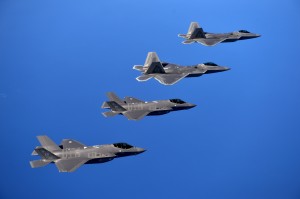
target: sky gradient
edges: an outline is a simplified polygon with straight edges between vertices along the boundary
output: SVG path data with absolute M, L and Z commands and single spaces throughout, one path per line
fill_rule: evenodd
M 300 2 L 295 0 L 283 1 L 225 1 L 204 2 L 192 0 L 188 3 L 182 0 L 168 1 L 149 0 L 111 1 L 54 0 L 50 1 L 26 0 L 1 0 L 0 5 L 0 138 L 1 162 L 0 199 L 27 198 L 116 198 L 145 199 L 149 198 L 258 199 L 300 199 L 300 88 L 300 38 Z M 59 173 L 54 164 L 32 170 L 28 162 L 36 158 L 30 155 L 35 146 L 39 145 L 36 135 L 47 135 L 57 143 L 66 138 L 71 138 L 90 145 L 124 142 L 147 149 L 144 154 L 114 160 L 104 164 L 84 165 L 73 173 Z M 131 96 L 144 100 L 152 100 L 178 98 L 199 105 L 195 108 L 156 117 L 146 117 L 139 122 L 129 121 L 124 117 L 104 118 L 100 106 L 106 99 L 105 92 L 113 91 L 121 97 Z M 190 65 L 211 61 L 221 65 L 232 67 L 230 71 L 193 78 L 185 79 L 172 86 L 165 86 L 152 79 L 141 84 L 134 79 L 141 74 L 132 69 L 133 65 L 143 64 L 149 51 L 156 51 L 161 60 L 182 65 Z M 208 32 L 229 32 L 242 29 L 261 34 L 260 38 L 208 47 L 197 44 L 183 45 L 177 34 L 186 32 L 191 21 L 196 21 Z

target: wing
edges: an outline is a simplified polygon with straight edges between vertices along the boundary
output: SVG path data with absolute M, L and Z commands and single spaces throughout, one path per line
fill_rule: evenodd
M 188 75 L 189 75 L 188 73 L 185 73 L 181 74 L 160 74 L 155 76 L 154 78 L 160 82 L 161 84 L 168 85 L 172 85 L 174 84 Z
M 72 172 L 74 171 L 82 165 L 88 161 L 88 159 L 80 158 L 74 158 L 72 159 L 60 159 L 56 161 L 55 162 L 56 165 L 60 173 L 61 172 Z
M 122 114 L 127 117 L 128 120 L 138 120 L 142 119 L 142 118 L 150 113 L 149 111 L 143 110 L 136 110 L 132 111 L 127 111 L 123 113 Z
M 83 148 L 87 145 L 85 145 L 75 140 L 69 139 L 65 139 L 63 140 L 62 140 L 61 144 L 65 150 L 65 148 Z
M 128 103 L 144 103 L 144 101 L 131 97 L 125 97 L 125 102 Z
M 190 44 L 196 42 L 193 40 L 186 40 L 181 43 L 185 44 Z
M 227 39 L 227 38 L 211 39 L 203 38 L 205 39 L 198 39 L 196 40 L 197 42 L 202 44 L 206 46 L 213 46 L 217 44 L 222 42 L 223 41 Z

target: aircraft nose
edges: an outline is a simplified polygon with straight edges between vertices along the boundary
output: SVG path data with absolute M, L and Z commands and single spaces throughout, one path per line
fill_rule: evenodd
M 225 71 L 232 69 L 228 67 L 224 67 L 222 68 L 224 72 Z
M 198 105 L 194 104 L 189 104 L 189 107 L 192 108 L 196 107 Z
M 137 148 L 137 153 L 139 154 L 145 152 L 147 150 L 142 148 L 137 147 L 136 150 Z

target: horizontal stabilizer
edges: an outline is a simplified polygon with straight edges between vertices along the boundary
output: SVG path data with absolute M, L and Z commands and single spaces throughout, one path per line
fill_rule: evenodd
M 192 40 L 186 40 L 181 43 L 186 44 L 190 44 L 196 42 Z
M 70 148 L 83 148 L 87 146 L 75 140 L 69 139 L 63 139 L 61 143 L 61 144 L 63 147 L 63 149 Z
M 101 113 L 104 115 L 102 116 L 108 117 L 112 117 L 119 114 L 119 113 L 108 111 L 110 112 L 105 112 Z
M 133 69 L 143 72 L 144 70 L 143 66 L 141 65 L 135 65 L 134 64 Z
M 131 97 L 125 97 L 125 100 L 127 104 L 134 103 L 144 103 L 144 101 Z
M 30 161 L 30 164 L 32 168 L 36 168 L 45 166 L 52 162 L 53 161 L 43 160 L 42 159 L 38 160 Z
M 121 105 L 114 101 L 111 101 L 107 102 L 107 103 L 109 107 L 110 107 L 112 111 L 123 112 L 121 111 L 126 111 L 126 109 L 121 106 Z M 124 101 L 123 103 L 125 104 Z
M 188 73 L 185 73 L 181 74 L 160 74 L 155 76 L 154 78 L 160 82 L 161 84 L 168 85 L 172 85 L 179 81 L 188 75 L 189 75 Z
M 59 146 L 52 141 L 48 136 L 37 136 L 37 138 L 41 144 L 43 148 L 44 148 L 50 151 L 59 150 L 61 150 Z
M 186 38 L 186 34 L 178 34 L 178 37 Z
M 60 173 L 61 172 L 72 172 L 74 171 L 82 165 L 88 161 L 88 159 L 82 158 L 75 158 L 71 159 L 60 159 L 55 162 L 56 165 Z
M 110 107 L 107 102 L 103 102 L 102 106 L 100 107 L 104 109 L 109 109 Z
M 138 81 L 146 81 L 152 78 L 154 76 L 148 75 L 142 75 L 136 78 Z
M 149 111 L 143 110 L 135 110 L 131 111 L 127 111 L 122 114 L 127 117 L 128 120 L 138 120 L 142 119 L 142 118 L 150 113 Z
M 55 160 L 60 158 L 46 149 L 41 147 L 39 147 L 35 149 L 35 150 L 40 157 L 42 157 L 42 159 L 51 160 Z

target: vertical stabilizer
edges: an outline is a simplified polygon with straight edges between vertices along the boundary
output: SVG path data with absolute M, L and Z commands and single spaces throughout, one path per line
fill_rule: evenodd
M 44 148 L 50 151 L 59 150 L 61 150 L 61 148 L 56 144 L 47 136 L 37 136 L 37 138 L 41 144 L 43 148 Z

